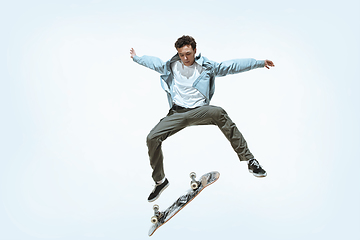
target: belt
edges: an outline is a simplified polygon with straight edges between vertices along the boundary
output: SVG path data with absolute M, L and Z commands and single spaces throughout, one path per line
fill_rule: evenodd
M 183 107 L 175 104 L 174 103 L 171 109 L 172 110 L 179 111 L 177 110 L 191 109 L 189 108 Z

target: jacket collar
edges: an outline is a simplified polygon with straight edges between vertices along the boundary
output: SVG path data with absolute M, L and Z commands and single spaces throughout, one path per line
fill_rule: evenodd
M 202 66 L 204 61 L 203 57 L 201 56 L 201 52 L 199 55 L 195 57 L 195 62 L 196 62 L 200 65 Z

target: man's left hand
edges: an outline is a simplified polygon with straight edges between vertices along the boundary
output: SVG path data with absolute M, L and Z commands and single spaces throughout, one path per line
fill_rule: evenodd
M 265 67 L 268 69 L 270 69 L 270 67 L 275 67 L 274 63 L 273 62 L 269 60 L 265 60 Z

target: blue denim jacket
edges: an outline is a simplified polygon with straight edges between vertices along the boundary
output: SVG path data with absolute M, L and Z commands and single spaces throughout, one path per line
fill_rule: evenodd
M 202 66 L 204 70 L 194 83 L 193 87 L 197 89 L 200 93 L 204 95 L 206 99 L 206 104 L 209 104 L 215 90 L 215 77 L 225 76 L 229 74 L 234 74 L 258 68 L 264 67 L 266 61 L 262 60 L 256 60 L 251 58 L 243 59 L 238 59 L 230 60 L 219 63 L 210 60 L 205 57 L 202 57 L 200 53 L 195 59 L 196 62 Z M 171 68 L 171 63 L 180 60 L 180 58 L 177 53 L 176 55 L 166 62 L 164 62 L 160 59 L 156 57 L 148 56 L 144 56 L 140 57 L 135 55 L 132 60 L 139 64 L 149 68 L 156 71 L 161 74 L 160 79 L 162 88 L 166 91 L 170 107 L 172 107 L 173 101 L 172 101 L 174 81 L 173 80 L 173 74 Z

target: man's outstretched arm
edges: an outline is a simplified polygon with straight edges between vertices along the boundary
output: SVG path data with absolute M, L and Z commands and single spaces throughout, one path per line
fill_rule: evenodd
M 166 65 L 165 64 L 162 60 L 156 57 L 148 56 L 143 56 L 141 57 L 137 56 L 135 51 L 132 47 L 130 50 L 130 56 L 133 60 L 135 62 L 141 65 L 149 68 L 156 71 L 161 74 L 164 74 L 165 72 Z
M 230 60 L 219 63 L 215 63 L 215 72 L 216 76 L 225 76 L 229 74 L 234 74 L 243 72 L 258 68 L 262 68 L 265 67 L 269 69 L 270 67 L 274 67 L 275 66 L 273 62 L 269 60 L 257 60 L 252 58 L 249 58 L 245 59 L 238 59 Z

